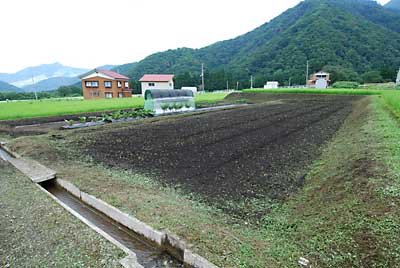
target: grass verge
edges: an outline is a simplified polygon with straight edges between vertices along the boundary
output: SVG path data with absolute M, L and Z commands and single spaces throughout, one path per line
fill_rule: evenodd
M 0 263 L 0 267 L 117 267 L 119 259 L 123 257 L 124 253 L 73 217 L 31 183 L 29 179 L 18 172 L 4 161 L 0 160 Z
M 198 196 L 182 193 L 178 187 L 172 188 L 161 185 L 154 179 L 115 168 L 104 167 L 77 153 L 73 146 L 75 140 L 84 138 L 84 131 L 62 133 L 62 137 L 50 139 L 51 135 L 16 139 L 13 143 L 13 149 L 24 155 L 30 156 L 57 170 L 60 177 L 71 181 L 82 189 L 131 214 L 159 229 L 167 229 L 186 239 L 192 249 L 221 267 L 244 267 L 248 268 L 275 267 L 298 267 L 297 261 L 301 256 L 310 259 L 312 267 L 396 267 L 400 261 L 400 238 L 397 231 L 400 226 L 400 160 L 400 131 L 398 123 L 386 110 L 383 98 L 369 97 L 358 103 L 353 112 L 332 142 L 327 145 L 319 161 L 314 164 L 306 179 L 304 188 L 285 202 L 266 205 L 263 200 L 242 204 L 249 210 L 266 210 L 270 212 L 267 217 L 261 218 L 256 222 L 233 218 L 213 207 L 205 205 Z
M 390 111 L 398 118 L 400 118 L 400 92 L 398 91 L 392 91 L 390 92 L 386 92 L 383 96 L 384 101 Z
M 295 89 L 249 89 L 243 90 L 243 92 L 252 93 L 284 93 L 289 94 L 287 93 L 302 94 L 324 94 L 328 95 L 332 94 L 337 95 L 360 95 L 364 96 L 373 95 L 381 95 L 388 91 L 389 90 L 384 90 L 350 89 L 327 89 L 323 90 L 319 89 L 297 89 L 293 88 Z
M 398 124 L 385 109 L 383 99 L 375 97 L 373 103 L 364 108 L 365 103 L 357 107 L 357 111 L 349 119 L 334 141 L 326 149 L 320 161 L 315 164 L 307 179 L 304 190 L 285 204 L 278 204 L 264 223 L 265 236 L 280 246 L 270 249 L 269 255 L 273 255 L 280 262 L 284 263 L 302 256 L 310 260 L 313 267 L 395 267 L 400 261 L 400 237 L 396 234 L 400 224 L 400 171 L 399 167 L 400 153 L 399 143 L 400 131 Z

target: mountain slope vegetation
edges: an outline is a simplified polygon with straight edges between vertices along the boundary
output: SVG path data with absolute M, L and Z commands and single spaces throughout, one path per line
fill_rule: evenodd
M 0 82 L 0 92 L 18 92 L 22 91 L 21 89 L 5 82 L 1 81 Z
M 267 23 L 250 32 L 236 38 L 224 41 L 199 49 L 182 48 L 153 54 L 141 61 L 124 70 L 124 74 L 136 81 L 142 75 L 146 73 L 175 73 L 177 87 L 184 85 L 198 85 L 200 81 L 201 62 L 206 65 L 206 89 L 218 89 L 225 88 L 227 80 L 234 86 L 238 81 L 240 88 L 249 87 L 250 74 L 255 77 L 255 86 L 261 86 L 268 80 L 276 80 L 283 84 L 304 84 L 307 59 L 310 65 L 310 72 L 324 70 L 331 72 L 334 80 L 356 80 L 370 82 L 378 82 L 395 79 L 396 71 L 400 65 L 400 13 L 390 9 L 385 8 L 370 0 L 306 0 Z
M 23 87 L 23 90 L 28 92 L 37 91 L 41 92 L 42 91 L 50 91 L 55 90 L 62 86 L 70 85 L 78 83 L 80 83 L 80 79 L 77 77 L 53 77 L 39 82 L 34 85 L 30 85 Z

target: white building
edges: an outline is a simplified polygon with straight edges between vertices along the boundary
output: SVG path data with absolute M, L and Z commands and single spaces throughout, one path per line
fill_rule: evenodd
M 267 85 L 264 85 L 264 89 L 278 89 L 279 87 L 279 82 L 275 81 L 269 81 L 265 84 Z
M 151 89 L 169 90 L 174 89 L 174 83 L 173 81 L 174 75 L 170 74 L 146 74 L 138 81 L 141 82 L 142 95 L 144 96 L 146 90 Z
M 197 87 L 181 87 L 181 90 L 191 90 L 193 93 L 197 93 L 198 91 Z

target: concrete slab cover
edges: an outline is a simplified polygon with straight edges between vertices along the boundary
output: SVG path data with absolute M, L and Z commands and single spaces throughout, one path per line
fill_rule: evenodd
M 48 168 L 33 160 L 29 159 L 15 158 L 13 158 L 8 161 L 15 167 L 30 178 L 33 182 L 37 183 L 56 178 L 56 173 L 55 171 Z

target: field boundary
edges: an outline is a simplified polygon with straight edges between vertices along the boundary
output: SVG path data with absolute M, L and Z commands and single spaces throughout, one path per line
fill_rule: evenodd
M 363 96 L 378 95 L 382 95 L 386 92 L 395 90 L 377 90 L 355 89 L 301 89 L 246 89 L 241 91 L 244 93 L 266 93 L 277 94 L 275 93 L 282 94 L 298 94 L 321 95 L 346 95 Z

